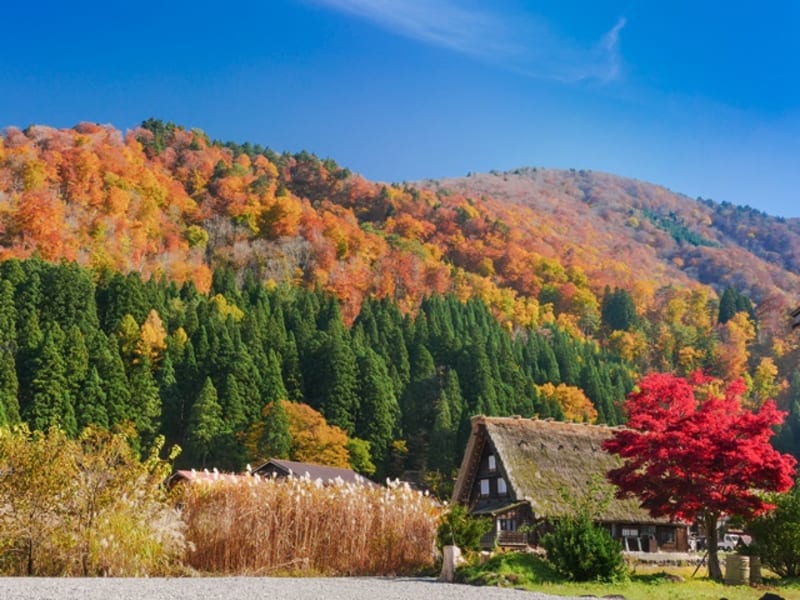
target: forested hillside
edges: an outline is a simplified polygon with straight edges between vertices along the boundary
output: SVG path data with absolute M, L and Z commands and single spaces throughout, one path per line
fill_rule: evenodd
M 350 459 L 363 469 L 372 461 L 378 473 L 398 475 L 408 468 L 451 471 L 469 432 L 469 417 L 477 413 L 600 420 L 615 424 L 620 418 L 615 402 L 633 386 L 629 368 L 591 343 L 577 339 L 555 326 L 509 334 L 478 299 L 462 303 L 452 296 L 427 298 L 413 316 L 403 314 L 392 302 L 366 300 L 352 327 L 345 327 L 337 301 L 327 294 L 287 285 L 270 288 L 250 278 L 240 288 L 231 269 L 216 270 L 208 294 L 200 294 L 192 283 L 144 282 L 137 273 L 102 272 L 94 283 L 90 272 L 73 264 L 55 265 L 36 260 L 9 259 L 0 265 L 0 420 L 6 424 L 23 420 L 40 430 L 57 424 L 72 436 L 89 424 L 110 428 L 131 421 L 145 446 L 161 433 L 184 449 L 178 464 L 240 469 L 247 463 L 296 450 L 334 462 Z M 277 418 L 274 403 L 306 403 L 342 432 L 325 427 L 307 406 L 293 428 L 286 417 Z M 275 440 L 310 432 L 305 448 Z M 299 414 L 285 405 L 282 413 Z
M 328 458 L 383 475 L 414 469 L 448 473 L 459 461 L 471 414 L 517 414 L 617 423 L 623 419 L 618 404 L 640 375 L 652 370 L 686 373 L 700 368 L 724 379 L 745 377 L 753 407 L 773 396 L 792 413 L 778 443 L 795 452 L 800 436 L 800 381 L 797 342 L 789 328 L 788 313 L 800 299 L 800 224 L 725 204 L 686 198 L 657 186 L 599 173 L 532 169 L 402 185 L 373 183 L 310 154 L 279 154 L 257 145 L 213 142 L 202 132 L 152 120 L 125 134 L 109 126 L 82 124 L 64 131 L 42 126 L 6 130 L 0 141 L 0 420 L 24 420 L 41 429 L 56 423 L 72 434 L 88 422 L 110 427 L 132 420 L 145 446 L 160 433 L 184 448 L 180 464 L 234 469 L 272 454 Z

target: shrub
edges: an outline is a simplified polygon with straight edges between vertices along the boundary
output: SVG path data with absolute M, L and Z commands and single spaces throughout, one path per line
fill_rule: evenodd
M 776 496 L 774 500 L 776 508 L 772 511 L 752 521 L 748 527 L 754 538 L 753 545 L 753 552 L 761 557 L 765 565 L 781 577 L 800 577 L 800 488 L 796 485 L 791 492 Z
M 182 558 L 185 548 L 182 522 L 169 502 L 162 484 L 170 469 L 169 464 L 157 457 L 163 440 L 157 440 L 151 453 L 143 461 L 132 448 L 127 433 L 111 433 L 92 428 L 86 428 L 76 440 L 56 428 L 32 432 L 24 425 L 13 429 L 0 429 L 0 516 L 0 573 L 14 575 L 58 576 L 71 575 L 91 576 L 100 575 L 131 576 L 171 574 Z
M 580 513 L 559 519 L 553 531 L 543 536 L 542 544 L 546 551 L 548 560 L 560 574 L 574 581 L 589 581 L 593 580 L 614 581 L 623 577 L 625 573 L 625 565 L 620 544 L 604 529 L 594 524 L 589 513 Z
M 437 530 L 437 546 L 440 550 L 445 545 L 454 545 L 465 551 L 476 551 L 480 549 L 480 540 L 482 536 L 490 531 L 493 524 L 491 519 L 487 517 L 471 517 L 464 506 L 453 503 L 443 517 Z

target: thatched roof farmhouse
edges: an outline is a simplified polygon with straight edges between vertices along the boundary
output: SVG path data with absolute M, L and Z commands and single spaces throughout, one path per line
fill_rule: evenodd
M 604 451 L 601 443 L 613 435 L 613 428 L 602 426 L 515 417 L 493 417 L 477 416 L 472 419 L 472 429 L 453 493 L 453 501 L 466 505 L 473 515 L 489 515 L 494 519 L 495 531 L 485 541 L 487 545 L 523 545 L 536 542 L 537 535 L 548 523 L 568 513 L 575 505 L 564 498 L 584 499 L 594 482 L 601 482 L 601 489 L 608 502 L 598 504 L 597 521 L 608 528 L 614 537 L 623 541 L 626 549 L 646 551 L 666 550 L 685 551 L 688 547 L 687 525 L 654 518 L 640 507 L 637 499 L 621 500 L 614 498 L 614 489 L 605 479 L 605 473 L 619 465 L 618 458 Z

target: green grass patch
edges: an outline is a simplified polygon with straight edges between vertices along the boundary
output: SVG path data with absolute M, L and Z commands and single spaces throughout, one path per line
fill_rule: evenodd
M 756 600 L 769 591 L 789 600 L 800 600 L 800 581 L 792 581 L 766 577 L 763 584 L 756 586 L 729 586 L 709 580 L 703 568 L 693 578 L 694 566 L 674 567 L 633 565 L 626 580 L 614 583 L 591 582 L 579 583 L 564 581 L 545 559 L 532 553 L 509 552 L 496 554 L 482 564 L 474 562 L 459 568 L 456 575 L 458 582 L 472 584 L 519 588 L 556 595 L 571 596 L 623 596 L 628 600 L 717 600 L 724 598 L 731 600 Z

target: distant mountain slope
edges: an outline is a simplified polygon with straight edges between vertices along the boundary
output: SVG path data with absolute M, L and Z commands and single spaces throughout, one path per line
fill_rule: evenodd
M 660 281 L 677 283 L 692 280 L 709 285 L 720 291 L 731 284 L 758 303 L 777 294 L 797 300 L 800 289 L 800 220 L 772 217 L 749 208 L 691 199 L 660 186 L 599 172 L 524 168 L 512 172 L 472 175 L 462 178 L 423 181 L 418 184 L 440 191 L 449 190 L 468 195 L 488 196 L 531 208 L 538 218 L 562 224 L 550 229 L 542 244 L 562 259 L 590 263 L 592 254 L 622 261 L 631 268 L 631 274 L 615 273 L 616 283 L 628 285 L 643 278 L 657 277 Z M 602 279 L 607 276 L 601 266 L 596 275 Z M 571 258 L 576 251 L 583 256 Z

